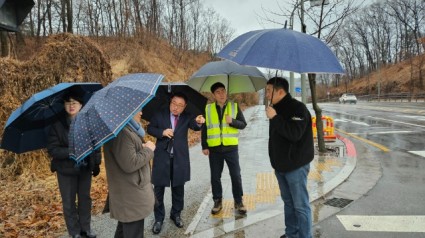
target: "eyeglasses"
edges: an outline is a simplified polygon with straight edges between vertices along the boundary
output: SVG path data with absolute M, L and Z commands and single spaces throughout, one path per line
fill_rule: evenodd
M 173 107 L 180 108 L 181 109 L 185 107 L 186 105 L 175 103 L 177 102 L 172 101 L 171 104 Z
M 67 106 L 75 106 L 81 104 L 77 101 L 72 101 L 70 102 L 65 102 L 64 105 Z

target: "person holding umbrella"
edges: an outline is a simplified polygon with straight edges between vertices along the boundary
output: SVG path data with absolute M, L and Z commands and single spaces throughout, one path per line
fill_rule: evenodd
M 206 125 L 202 131 L 202 150 L 203 154 L 209 156 L 209 160 L 211 176 L 211 182 L 214 205 L 211 211 L 212 214 L 218 214 L 222 209 L 222 203 L 223 193 L 221 181 L 221 177 L 225 161 L 228 166 L 232 184 L 232 190 L 234 201 L 234 208 L 242 215 L 247 212 L 242 200 L 243 192 L 239 161 L 238 146 L 238 136 L 239 130 L 244 129 L 247 124 L 240 108 L 237 103 L 228 101 L 226 89 L 223 83 L 217 82 L 212 85 L 211 88 L 215 102 L 207 105 L 205 110 L 206 120 Z
M 314 147 L 311 116 L 305 105 L 301 102 L 291 97 L 288 91 L 289 85 L 287 79 L 280 77 L 275 77 L 268 80 L 266 88 L 266 97 L 272 104 L 266 108 L 266 115 L 270 119 L 269 128 L 269 145 L 268 149 L 271 164 L 274 169 L 281 193 L 281 197 L 284 202 L 285 234 L 280 238 L 289 237 L 311 238 L 312 223 L 311 212 L 307 187 L 307 178 L 310 167 L 310 163 L 314 157 Z
M 144 219 L 152 213 L 154 206 L 155 200 L 151 182 L 151 173 L 150 162 L 153 158 L 155 147 L 154 143 L 150 141 L 144 143 L 142 138 L 144 137 L 145 133 L 141 124 L 141 118 L 142 112 L 140 109 L 114 139 L 104 143 L 105 164 L 109 191 L 109 201 L 110 217 L 119 221 L 115 233 L 115 237 L 134 238 L 143 238 L 144 234 Z
M 97 176 L 100 171 L 101 156 L 99 150 L 93 153 L 78 166 L 74 160 L 69 159 L 69 146 L 68 135 L 71 122 L 81 109 L 83 101 L 76 91 L 70 91 L 63 96 L 64 106 L 66 114 L 51 126 L 47 140 L 47 149 L 49 154 L 52 158 L 51 163 L 51 172 L 57 172 L 58 183 L 62 201 L 64 217 L 68 232 L 73 237 L 80 237 L 84 235 L 91 238 L 96 237 L 90 226 L 91 220 L 91 213 L 92 201 L 90 196 L 91 182 L 91 176 Z M 78 205 L 75 203 L 78 195 Z
M 153 234 L 160 234 L 165 216 L 165 210 L 163 201 L 165 188 L 171 186 L 172 200 L 172 205 L 170 213 L 170 217 L 176 226 L 180 228 L 184 226 L 181 216 L 181 212 L 184 206 L 184 183 L 190 180 L 190 165 L 188 143 L 188 130 L 189 128 L 195 131 L 199 131 L 206 120 L 202 115 L 193 116 L 185 111 L 188 101 L 187 96 L 181 92 L 176 92 L 171 97 L 169 107 L 157 112 L 152 118 L 147 128 L 148 133 L 155 137 L 157 140 L 152 172 L 152 181 L 156 198 L 158 202 L 154 209 L 155 218 L 155 222 L 152 228 Z

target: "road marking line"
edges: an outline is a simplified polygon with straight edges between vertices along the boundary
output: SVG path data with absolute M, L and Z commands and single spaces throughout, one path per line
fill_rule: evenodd
M 354 135 L 358 135 L 375 134 L 397 134 L 414 133 L 418 133 L 415 131 L 390 131 L 374 132 L 370 131 L 368 132 L 354 133 L 350 133 Z
M 374 142 L 363 138 L 355 135 L 351 133 L 346 132 L 342 130 L 335 128 L 335 130 L 339 132 L 347 135 L 364 142 L 368 144 L 378 148 L 385 152 L 389 152 L 390 150 L 388 147 L 384 147 L 386 146 Z
M 370 116 L 368 117 L 371 118 L 379 120 L 387 121 L 396 123 L 408 125 L 412 126 L 425 128 L 425 126 L 424 125 L 420 125 L 416 124 L 403 122 L 399 121 L 391 120 L 383 118 L 376 117 Z
M 409 152 L 420 156 L 425 157 L 425 151 L 409 151 Z
M 425 232 L 425 216 L 375 216 L 343 215 L 337 215 L 337 217 L 347 231 L 357 231 L 380 232 Z
M 369 124 L 362 122 L 353 121 L 349 121 L 349 122 L 354 124 L 366 126 L 371 126 Z
M 190 234 L 188 235 L 193 235 L 202 217 L 202 215 L 204 212 L 210 200 L 211 198 L 212 200 L 212 194 L 211 187 L 210 189 L 200 205 L 197 212 L 185 232 L 185 235 Z

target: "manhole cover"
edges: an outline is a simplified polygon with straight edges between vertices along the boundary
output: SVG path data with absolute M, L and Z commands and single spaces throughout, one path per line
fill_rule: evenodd
M 340 208 L 343 208 L 352 202 L 353 200 L 341 198 L 333 198 L 328 200 L 323 204 L 327 205 Z

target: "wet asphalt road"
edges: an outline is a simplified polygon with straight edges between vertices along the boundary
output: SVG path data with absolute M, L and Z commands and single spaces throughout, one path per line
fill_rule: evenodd
M 320 104 L 324 115 L 332 116 L 335 120 L 335 126 L 340 134 L 348 138 L 354 142 L 357 152 L 357 166 L 350 178 L 322 200 L 315 203 L 315 213 L 322 217 L 315 224 L 315 238 L 364 237 L 425 237 L 425 225 L 424 221 L 425 209 L 425 157 L 425 103 L 364 103 L 360 102 L 356 105 L 328 104 Z M 355 200 L 342 209 L 329 206 L 322 204 L 328 198 L 349 198 Z M 394 216 L 391 222 L 383 224 L 383 220 L 390 216 Z M 377 222 L 368 224 L 373 216 L 377 216 Z M 416 223 L 412 224 L 412 218 L 417 218 Z M 411 224 L 412 227 L 404 231 L 402 230 Z M 344 219 L 348 218 L 349 222 L 343 223 Z M 404 219 L 411 219 L 410 223 Z M 355 216 L 360 216 L 357 220 Z
M 349 216 L 360 215 L 365 217 L 383 215 L 425 215 L 425 185 L 425 157 L 414 153 L 425 150 L 425 103 L 414 104 L 386 103 L 359 103 L 355 105 L 347 105 L 332 103 L 319 105 L 323 110 L 323 115 L 332 116 L 335 120 L 335 127 L 338 133 L 352 141 L 357 149 L 357 164 L 355 169 L 348 179 L 327 195 L 312 204 L 315 238 L 366 237 L 425 237 L 425 233 L 417 232 L 385 232 L 386 227 L 374 232 L 358 230 L 352 232 L 350 227 L 345 227 L 338 216 L 344 215 Z M 196 216 L 200 206 L 204 205 L 206 200 L 210 200 L 209 170 L 207 157 L 201 154 L 200 145 L 191 148 L 192 174 L 192 179 L 185 187 L 185 209 L 181 215 L 185 223 L 185 228 L 177 229 L 167 217 L 161 235 L 152 235 L 150 230 L 153 222 L 153 215 L 148 217 L 145 222 L 145 237 L 189 237 L 184 234 L 189 224 Z M 283 218 L 279 215 L 269 219 L 253 224 L 243 229 L 239 229 L 221 237 L 279 237 L 276 231 L 280 232 L 283 228 Z M 93 227 L 100 237 L 113 237 L 116 222 L 108 218 L 109 214 L 93 217 Z M 350 204 L 342 208 L 326 205 L 325 202 L 333 198 L 343 198 L 353 200 Z M 167 213 L 171 202 L 169 189 L 166 189 L 165 200 Z M 246 119 L 251 118 L 253 110 L 248 110 L 244 112 Z M 208 212 L 211 204 L 204 208 Z M 229 177 L 225 172 L 223 178 Z M 366 226 L 360 223 L 356 226 Z

